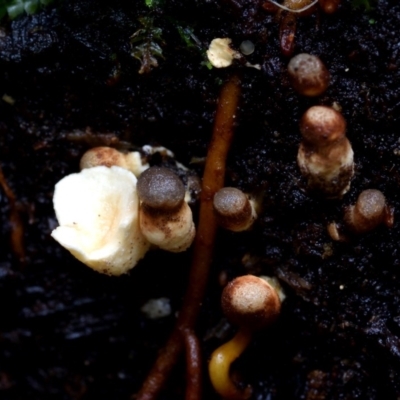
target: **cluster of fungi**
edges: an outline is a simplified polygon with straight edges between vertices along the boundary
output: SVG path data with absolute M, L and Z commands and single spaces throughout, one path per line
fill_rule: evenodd
M 119 181 L 126 179 L 132 188 L 132 200 L 119 200 L 120 206 L 135 207 L 135 214 L 127 221 L 118 209 L 119 217 L 112 219 L 118 240 L 124 243 L 124 248 L 97 248 L 98 243 L 111 242 L 109 237 L 90 244 L 78 237 L 79 246 L 72 242 L 72 230 L 76 227 L 79 216 L 71 214 L 61 200 L 64 196 L 61 183 L 56 189 L 54 203 L 60 225 L 52 235 L 82 262 L 103 273 L 118 275 L 129 271 L 152 246 L 174 252 L 184 251 L 193 244 L 193 256 L 187 291 L 174 329 L 135 399 L 140 400 L 153 400 L 159 395 L 181 353 L 185 353 L 188 373 L 186 400 L 200 400 L 202 396 L 202 362 L 199 341 L 195 333 L 197 319 L 205 291 L 213 254 L 214 241 L 218 227 L 235 232 L 251 229 L 261 211 L 262 199 L 233 187 L 224 187 L 225 164 L 233 134 L 240 95 L 240 77 L 233 73 L 222 89 L 215 118 L 213 133 L 206 160 L 200 196 L 199 220 L 196 229 L 185 194 L 186 189 L 178 176 L 172 171 L 163 167 L 150 167 L 143 163 L 139 153 L 122 154 L 111 148 L 95 148 L 85 154 L 81 161 L 81 174 L 95 174 L 93 186 L 107 186 L 99 176 L 103 174 L 117 173 Z M 227 400 L 246 399 L 251 395 L 251 387 L 240 387 L 231 379 L 230 368 L 233 361 L 239 357 L 251 340 L 253 332 L 266 328 L 278 318 L 284 296 L 280 287 L 265 277 L 247 275 L 235 279 L 224 287 L 221 303 L 222 309 L 228 320 L 239 329 L 236 335 L 212 354 L 208 368 L 210 381 L 217 393 Z M 316 104 L 308 109 L 299 121 L 299 129 L 302 138 L 298 150 L 297 160 L 307 193 L 330 199 L 341 199 L 348 192 L 354 172 L 353 148 L 346 136 L 346 121 L 337 107 Z M 335 223 L 328 225 L 328 231 L 333 240 L 347 240 L 349 236 L 367 232 L 384 223 L 388 226 L 393 225 L 393 216 L 383 194 L 377 190 L 370 188 L 360 194 L 356 203 L 344 210 L 343 234 Z M 293 88 L 299 95 L 316 99 L 327 90 L 330 82 L 329 70 L 317 56 L 303 53 L 293 57 L 288 64 L 287 73 Z M 301 0 L 285 0 L 282 6 L 268 0 L 264 7 L 279 13 L 281 28 L 281 48 L 284 55 L 293 53 L 296 18 L 313 11 L 317 4 L 325 13 L 332 13 L 338 8 L 339 0 L 321 0 L 313 2 Z M 113 185 L 104 197 L 106 202 L 116 189 Z M 80 183 L 79 197 L 86 184 Z M 85 225 L 79 233 L 89 230 L 89 225 Z M 106 222 L 102 221 L 96 225 L 98 230 Z M 86 249 L 78 248 L 84 242 Z

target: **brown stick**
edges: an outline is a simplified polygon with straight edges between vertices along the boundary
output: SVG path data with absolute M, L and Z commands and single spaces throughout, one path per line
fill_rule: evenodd
M 209 147 L 203 177 L 202 190 L 200 201 L 199 223 L 194 244 L 193 256 L 189 279 L 189 283 L 178 320 L 167 343 L 160 353 L 155 363 L 136 398 L 138 400 L 154 400 L 162 389 L 183 348 L 181 332 L 187 329 L 194 331 L 195 324 L 201 307 L 206 288 L 212 257 L 217 227 L 213 211 L 212 201 L 214 195 L 224 184 L 226 158 L 232 141 L 236 115 L 240 92 L 240 82 L 238 76 L 234 76 L 222 87 L 215 119 L 213 133 Z
M 293 13 L 287 12 L 281 14 L 280 28 L 279 33 L 280 31 L 280 46 L 282 54 L 286 56 L 290 56 L 293 54 L 295 43 L 295 37 L 297 21 L 297 16 Z
M 14 193 L 8 184 L 0 165 L 0 186 L 3 190 L 8 200 L 10 209 L 9 221 L 10 223 L 11 235 L 10 239 L 12 252 L 21 265 L 24 265 L 26 260 L 25 254 L 25 250 L 23 242 L 24 230 L 23 224 L 18 210 L 18 205 L 16 197 Z
M 186 356 L 186 389 L 185 400 L 201 400 L 202 390 L 202 365 L 200 344 L 198 339 L 194 333 L 187 328 L 183 333 L 183 337 L 184 341 Z

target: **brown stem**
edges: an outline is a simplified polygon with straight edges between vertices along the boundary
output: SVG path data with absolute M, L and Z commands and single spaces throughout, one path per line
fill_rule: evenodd
M 8 184 L 0 165 L 0 186 L 3 190 L 8 200 L 10 209 L 10 214 L 9 219 L 11 231 L 11 249 L 13 254 L 20 263 L 21 265 L 25 264 L 26 259 L 25 254 L 25 250 L 23 242 L 24 230 L 23 224 L 18 210 L 18 205 L 16 197 L 14 193 Z
M 297 16 L 293 13 L 287 12 L 282 14 L 280 24 L 280 46 L 282 54 L 286 56 L 290 56 L 293 54 L 295 43 L 295 39 Z
M 196 335 L 190 330 L 186 329 L 183 333 L 183 338 L 185 347 L 186 357 L 186 389 L 185 400 L 201 400 L 202 388 L 202 365 L 200 344 L 198 339 Z
M 199 222 L 194 245 L 193 256 L 188 286 L 183 302 L 183 307 L 180 312 L 178 320 L 170 337 L 165 346 L 161 351 L 155 363 L 136 398 L 138 400 L 154 400 L 162 389 L 183 348 L 181 332 L 187 329 L 194 331 L 195 324 L 201 307 L 206 288 L 212 257 L 217 227 L 213 211 L 212 201 L 214 195 L 224 184 L 226 158 L 232 141 L 240 92 L 240 79 L 234 75 L 223 87 L 219 99 L 212 136 L 208 151 L 203 178 L 200 202 Z

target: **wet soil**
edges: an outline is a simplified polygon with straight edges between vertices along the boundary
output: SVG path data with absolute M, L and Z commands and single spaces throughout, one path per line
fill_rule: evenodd
M 179 160 L 201 176 L 203 163 L 190 163 L 193 157 L 205 157 L 219 90 L 234 69 L 242 75 L 242 96 L 235 137 L 228 161 L 227 184 L 252 192 L 263 192 L 263 210 L 253 230 L 242 234 L 219 232 L 211 278 L 198 328 L 205 358 L 235 331 L 235 327 L 220 329 L 223 318 L 219 305 L 222 279 L 249 273 L 277 276 L 287 295 L 280 318 L 273 327 L 256 335 L 250 347 L 234 367 L 241 379 L 254 387 L 253 399 L 396 399 L 400 397 L 400 262 L 399 247 L 400 63 L 400 7 L 396 1 L 379 0 L 368 13 L 345 0 L 336 14 L 328 16 L 318 12 L 298 20 L 295 53 L 305 52 L 319 55 L 331 72 L 332 82 L 327 92 L 317 98 L 304 98 L 294 93 L 285 70 L 289 60 L 280 54 L 278 21 L 255 1 L 171 1 L 151 10 L 142 2 L 83 0 L 79 2 L 61 2 L 34 15 L 0 23 L 0 160 L 2 171 L 17 200 L 17 208 L 23 222 L 26 263 L 21 264 L 10 249 L 10 201 L 0 189 L 0 398 L 5 399 L 129 399 L 139 388 L 172 327 L 185 290 L 190 254 L 151 253 L 128 275 L 118 278 L 104 277 L 83 266 L 49 236 L 56 223 L 51 201 L 55 183 L 62 177 L 78 170 L 79 158 L 87 148 L 103 143 L 131 149 L 146 144 L 159 144 L 171 149 Z M 298 122 L 305 110 L 313 104 L 339 105 L 348 125 L 347 134 L 355 152 L 356 172 L 350 190 L 342 200 L 331 201 L 308 194 L 295 161 L 300 138 Z M 394 212 L 394 224 L 344 242 L 334 242 L 327 233 L 327 223 L 342 220 L 344 208 L 354 202 L 360 192 L 368 187 L 382 190 Z M 202 61 L 209 42 L 216 37 L 230 37 L 237 48 L 243 40 L 253 40 L 256 49 L 247 61 L 261 65 L 261 70 L 239 66 L 221 70 L 207 68 Z M 160 45 L 164 56 L 149 74 L 137 74 L 141 63 L 131 56 L 130 36 L 141 28 L 139 17 L 153 17 L 153 25 L 162 29 Z M 170 297 L 173 312 L 169 317 L 152 321 L 139 310 L 149 298 Z M 181 399 L 184 395 L 184 368 L 178 366 L 161 399 Z M 190 28 L 200 43 L 186 44 L 176 27 Z M 206 380 L 204 398 L 217 399 Z

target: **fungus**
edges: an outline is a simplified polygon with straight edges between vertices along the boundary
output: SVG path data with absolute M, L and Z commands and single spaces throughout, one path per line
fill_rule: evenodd
M 379 190 L 369 189 L 362 192 L 359 196 L 355 205 L 348 207 L 345 213 L 345 220 L 346 224 L 350 230 L 357 234 L 360 234 L 368 232 L 374 229 L 381 224 L 384 223 L 389 227 L 393 225 L 393 216 L 388 206 L 387 207 L 385 196 Z
M 301 119 L 300 124 L 300 129 L 303 139 L 300 145 L 297 158 L 298 164 L 302 174 L 307 180 L 308 189 L 321 192 L 329 198 L 340 198 L 350 189 L 350 182 L 354 172 L 353 151 L 350 143 L 345 135 L 346 125 L 346 121 L 340 113 L 329 107 L 323 106 L 313 106 L 307 110 Z
M 167 168 L 159 167 L 152 167 L 147 170 L 139 177 L 137 187 L 139 197 L 141 202 L 140 213 L 140 227 L 143 234 L 149 242 L 165 250 L 173 252 L 180 252 L 186 250 L 191 244 L 195 235 L 195 227 L 193 221 L 191 209 L 184 200 L 185 196 L 185 189 L 183 184 L 177 175 Z
M 214 38 L 211 42 L 207 51 L 207 55 L 208 59 L 213 66 L 217 68 L 224 68 L 230 66 L 235 58 L 241 58 L 241 55 L 230 47 L 231 39 L 227 38 Z
M 132 269 L 149 249 L 149 245 L 139 229 L 139 203 L 136 190 L 136 178 L 131 172 L 119 167 L 111 167 L 99 166 L 83 170 L 79 173 L 68 175 L 56 184 L 53 200 L 56 215 L 59 225 L 50 235 L 79 260 L 91 268 L 99 272 L 111 275 L 120 275 Z
M 80 161 L 80 169 L 90 168 L 101 165 L 106 167 L 117 166 L 129 170 L 137 177 L 145 170 L 150 167 L 147 163 L 143 164 L 141 154 L 138 152 L 123 153 L 113 148 L 105 146 L 95 147 L 88 150 L 82 157 Z
M 235 400 L 248 399 L 251 394 L 251 388 L 247 387 L 244 389 L 239 389 L 231 379 L 229 373 L 230 367 L 234 360 L 238 358 L 246 348 L 250 342 L 253 332 L 264 328 L 274 322 L 280 313 L 281 301 L 277 292 L 266 280 L 252 275 L 246 275 L 235 279 L 226 286 L 223 291 L 221 301 L 222 308 L 229 321 L 239 326 L 239 330 L 231 340 L 214 351 L 209 362 L 209 371 L 210 379 L 214 388 L 224 399 Z
M 319 6 L 321 7 L 322 11 L 326 13 L 327 14 L 332 14 L 337 11 L 338 8 L 340 4 L 341 0 L 319 0 Z
M 219 225 L 224 228 L 236 232 L 243 231 L 249 229 L 257 217 L 257 214 L 255 208 L 254 200 L 250 200 L 247 195 L 237 188 L 230 187 L 226 187 L 219 190 L 215 195 L 213 201 L 213 205 L 217 220 Z
M 293 87 L 299 94 L 312 97 L 314 96 L 318 96 L 325 92 L 330 82 L 330 76 L 329 72 L 321 60 L 316 56 L 305 53 L 301 53 L 293 57 L 288 64 L 288 72 Z

